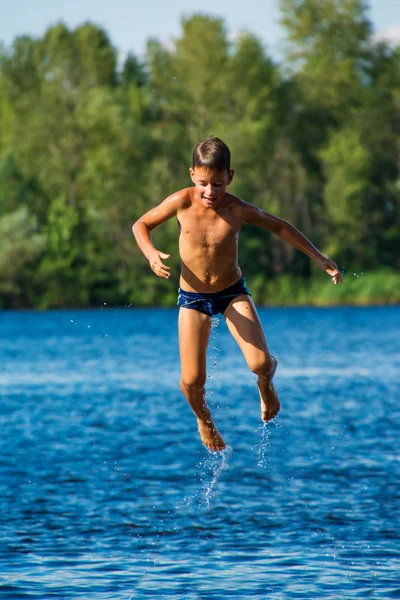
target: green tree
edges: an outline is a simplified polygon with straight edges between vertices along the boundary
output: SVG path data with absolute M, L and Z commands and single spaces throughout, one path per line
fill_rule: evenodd
M 300 82 L 307 99 L 312 105 L 326 109 L 339 122 L 362 101 L 365 73 L 371 40 L 372 26 L 367 14 L 367 3 L 363 0 L 326 0 L 322 3 L 318 0 L 281 0 L 282 23 L 286 30 L 288 43 L 288 58 L 296 67 L 296 77 Z
M 0 307 L 11 308 L 18 308 L 34 304 L 36 300 L 35 295 L 35 275 L 39 259 L 43 254 L 45 247 L 45 237 L 38 227 L 37 220 L 34 215 L 30 214 L 26 206 L 21 206 L 20 208 L 0 217 L 0 237 L 2 241 L 0 252 Z
M 131 226 L 138 216 L 179 188 L 191 185 L 188 172 L 193 145 L 210 135 L 218 135 L 230 145 L 236 173 L 231 192 L 292 222 L 340 263 L 359 268 L 400 267 L 400 48 L 374 43 L 366 3 L 361 0 L 281 0 L 282 18 L 289 39 L 286 63 L 274 64 L 258 38 L 245 32 L 231 41 L 223 20 L 199 14 L 183 19 L 181 33 L 170 47 L 150 39 L 144 61 L 130 54 L 118 70 L 117 54 L 105 31 L 87 22 L 73 30 L 61 23 L 49 28 L 41 38 L 19 36 L 9 48 L 0 46 L 0 231 L 4 243 L 0 256 L 0 306 L 81 306 L 108 303 L 128 304 L 173 303 L 179 274 L 177 223 L 172 219 L 154 232 L 156 246 L 171 254 L 172 282 L 155 278 L 132 239 Z M 310 277 L 310 260 L 259 228 L 243 227 L 240 262 L 260 299 L 271 291 L 283 300 L 294 295 L 293 275 Z
M 328 251 L 334 255 L 341 253 L 343 259 L 347 261 L 357 259 L 358 267 L 362 262 L 360 254 L 364 249 L 360 242 L 368 237 L 368 231 L 366 214 L 369 185 L 369 173 L 371 162 L 371 157 L 368 151 L 362 144 L 359 132 L 351 129 L 343 129 L 331 135 L 329 144 L 321 153 L 326 179 L 326 184 L 324 190 L 324 205 L 326 217 L 326 222 L 332 226 L 333 238 Z
M 46 210 L 46 199 L 43 194 L 34 178 L 26 175 L 19 167 L 13 153 L 11 151 L 5 153 L 0 161 L 0 215 L 10 213 L 24 205 L 36 215 L 40 217 L 40 221 L 45 220 Z

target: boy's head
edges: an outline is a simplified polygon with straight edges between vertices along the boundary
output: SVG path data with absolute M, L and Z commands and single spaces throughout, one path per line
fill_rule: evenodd
M 190 170 L 190 174 L 203 205 L 209 208 L 215 208 L 221 201 L 224 197 L 226 189 L 233 179 L 234 171 L 230 169 L 230 151 L 227 145 L 223 141 L 218 138 L 213 136 L 201 142 L 194 148 L 192 168 Z
M 195 169 L 197 167 L 219 171 L 227 171 L 229 174 L 230 168 L 230 159 L 231 161 L 230 151 L 228 147 L 222 140 L 217 137 L 212 136 L 196 145 L 193 151 L 193 157 L 192 168 Z

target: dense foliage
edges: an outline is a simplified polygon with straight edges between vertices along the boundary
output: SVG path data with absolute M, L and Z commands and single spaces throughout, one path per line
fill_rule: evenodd
M 281 0 L 282 23 L 287 33 L 287 55 L 281 65 L 273 61 L 259 39 L 245 32 L 231 42 L 222 20 L 198 14 L 182 20 L 181 37 L 166 47 L 156 40 L 149 41 L 143 62 L 131 55 L 119 66 L 117 53 L 104 30 L 88 22 L 72 30 L 61 23 L 50 28 L 41 39 L 19 36 L 9 48 L 2 47 L 0 60 L 0 307 L 53 307 L 113 304 L 173 304 L 178 280 L 177 225 L 173 219 L 154 233 L 157 248 L 171 254 L 172 282 L 155 278 L 134 242 L 130 227 L 139 215 L 177 189 L 190 185 L 188 170 L 193 145 L 209 135 L 218 135 L 230 145 L 236 175 L 230 191 L 290 221 L 350 274 L 363 272 L 369 294 L 358 301 L 400 301 L 400 281 L 392 273 L 400 267 L 400 48 L 375 42 L 365 2 L 358 0 Z M 317 301 L 313 269 L 309 259 L 264 231 L 248 227 L 242 231 L 240 262 L 260 302 Z M 335 298 L 346 302 L 358 296 L 354 284 Z M 381 282 L 392 282 L 383 294 Z

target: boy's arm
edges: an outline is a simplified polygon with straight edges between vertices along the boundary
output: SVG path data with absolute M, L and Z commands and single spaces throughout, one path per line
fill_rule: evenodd
M 244 218 L 247 223 L 259 226 L 272 232 L 283 240 L 304 253 L 312 259 L 317 264 L 319 268 L 327 272 L 331 277 L 334 284 L 336 284 L 343 281 L 337 266 L 332 260 L 322 255 L 316 247 L 298 230 L 288 222 L 265 211 L 251 204 L 244 203 Z
M 165 278 L 169 278 L 170 274 L 170 267 L 163 264 L 162 259 L 167 259 L 171 256 L 156 249 L 152 242 L 150 233 L 154 228 L 176 215 L 179 209 L 185 205 L 187 198 L 186 189 L 167 197 L 163 202 L 146 213 L 136 221 L 132 227 L 133 234 L 139 247 L 147 259 L 153 272 L 160 277 Z

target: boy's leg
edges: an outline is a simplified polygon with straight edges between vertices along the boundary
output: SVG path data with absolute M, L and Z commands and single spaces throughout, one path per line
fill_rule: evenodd
M 275 417 L 279 411 L 280 405 L 278 397 L 272 381 L 277 365 L 276 359 L 270 355 L 265 338 L 261 323 L 251 296 L 243 295 L 235 298 L 229 305 L 224 314 L 229 329 L 242 351 L 250 370 L 259 376 L 257 383 L 260 392 L 261 410 L 262 421 L 267 422 Z
M 211 450 L 221 450 L 225 448 L 225 444 L 212 419 L 205 397 L 206 369 L 206 353 L 211 327 L 211 320 L 209 316 L 196 310 L 181 307 L 179 314 L 179 340 L 182 372 L 180 385 L 181 389 L 197 418 L 200 435 L 203 443 Z

